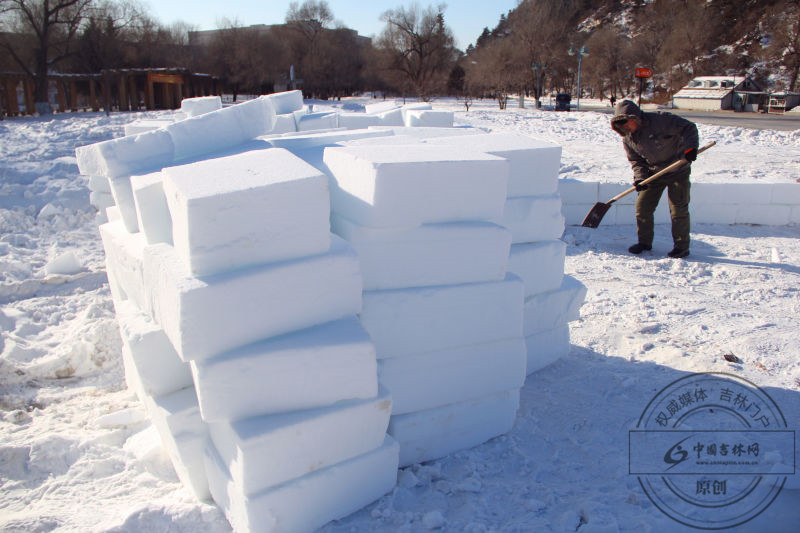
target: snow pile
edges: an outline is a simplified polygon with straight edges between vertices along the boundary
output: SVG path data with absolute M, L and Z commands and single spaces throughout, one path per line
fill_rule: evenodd
M 393 148 L 394 129 L 329 130 L 321 114 L 296 109 L 295 94 L 279 94 L 194 116 L 160 129 L 78 149 L 78 166 L 100 184 L 107 178 L 115 206 L 107 209 L 109 221 L 100 226 L 109 281 L 122 333 L 126 381 L 147 407 L 181 480 L 200 499 L 214 498 L 236 530 L 309 530 L 359 509 L 394 487 L 397 467 L 435 459 L 511 430 L 526 372 L 525 332 L 541 333 L 523 324 L 523 314 L 552 316 L 560 329 L 574 316 L 565 314 L 559 299 L 524 300 L 560 288 L 563 271 L 563 220 L 555 186 L 560 150 L 556 145 L 469 132 L 441 131 L 442 113 L 426 109 L 407 110 L 419 132 L 401 152 Z M 507 270 L 511 242 L 525 242 L 549 239 L 516 266 L 527 283 Z M 298 119 L 297 133 L 257 137 L 276 122 L 276 108 Z M 557 357 L 568 344 L 568 334 L 549 346 L 548 361 Z M 216 143 L 208 132 L 217 127 L 230 136 Z M 458 146 L 458 138 L 471 139 L 471 146 Z M 497 146 L 497 156 L 478 146 Z M 331 214 L 338 234 L 330 235 Z

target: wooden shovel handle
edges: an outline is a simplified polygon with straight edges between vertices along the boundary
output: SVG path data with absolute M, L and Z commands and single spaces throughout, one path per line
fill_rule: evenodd
M 645 185 L 659 178 L 664 175 L 677 169 L 687 163 L 686 159 L 681 159 L 674 162 L 667 167 L 642 181 L 639 185 Z M 633 186 L 614 197 L 606 203 L 611 204 L 616 201 L 636 190 L 636 186 Z M 713 141 L 698 150 L 698 154 L 714 146 L 717 142 Z

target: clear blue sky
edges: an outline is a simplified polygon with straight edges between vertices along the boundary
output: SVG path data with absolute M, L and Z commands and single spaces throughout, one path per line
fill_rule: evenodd
M 241 25 L 283 23 L 291 0 L 144 0 L 151 14 L 162 23 L 168 25 L 180 20 L 202 29 L 216 29 L 218 20 L 225 18 L 238 21 Z M 474 44 L 484 27 L 495 28 L 501 14 L 506 14 L 518 4 L 518 0 L 451 0 L 444 2 L 417 2 L 423 9 L 431 5 L 435 6 L 446 2 L 445 21 L 455 34 L 457 47 L 463 50 L 470 44 Z M 411 5 L 411 0 L 327 0 L 336 20 L 366 36 L 379 34 L 385 25 L 379 19 L 381 14 L 389 9 Z

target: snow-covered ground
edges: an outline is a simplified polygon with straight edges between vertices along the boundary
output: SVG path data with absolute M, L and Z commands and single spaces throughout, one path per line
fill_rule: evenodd
M 400 471 L 397 489 L 365 509 L 325 527 L 325 531 L 414 531 L 438 528 L 449 531 L 674 531 L 680 526 L 655 508 L 628 469 L 628 433 L 652 397 L 672 381 L 693 372 L 725 372 L 750 380 L 768 392 L 784 412 L 790 429 L 800 429 L 800 227 L 695 225 L 691 257 L 675 261 L 663 257 L 671 247 L 668 226 L 658 226 L 653 251 L 636 258 L 625 251 L 635 238 L 633 226 L 602 226 L 597 229 L 567 227 L 567 271 L 589 287 L 580 321 L 571 324 L 571 354 L 527 378 L 514 431 L 474 449 Z M 105 274 L 103 251 L 84 180 L 78 177 L 74 147 L 122 135 L 124 123 L 141 118 L 169 117 L 171 112 L 57 115 L 51 119 L 19 118 L 0 122 L 0 459 L 0 531 L 230 531 L 224 516 L 213 505 L 196 502 L 179 483 L 139 402 L 125 387 L 120 354 L 121 346 Z M 494 102 L 476 102 L 468 111 L 452 100 L 435 104 L 435 108 L 456 111 L 456 122 L 500 132 L 519 132 L 563 145 L 561 176 L 594 181 L 629 181 L 630 170 L 617 135 L 608 127 L 608 115 L 592 112 L 566 113 L 510 108 L 501 112 Z M 699 125 L 702 143 L 716 140 L 717 146 L 700 157 L 693 170 L 694 182 L 796 182 L 800 176 L 800 130 L 785 132 Z M 784 491 L 765 513 L 746 525 L 749 530 L 791 530 L 799 521 L 800 491 Z M 724 355 L 733 353 L 741 362 L 729 363 Z

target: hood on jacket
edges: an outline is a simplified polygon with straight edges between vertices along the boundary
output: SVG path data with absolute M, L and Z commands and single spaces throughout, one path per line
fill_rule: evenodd
M 620 135 L 625 137 L 626 133 L 621 127 L 621 125 L 630 119 L 632 119 L 641 125 L 643 112 L 632 100 L 624 100 L 616 104 L 615 109 L 615 114 L 611 121 L 611 128 Z

